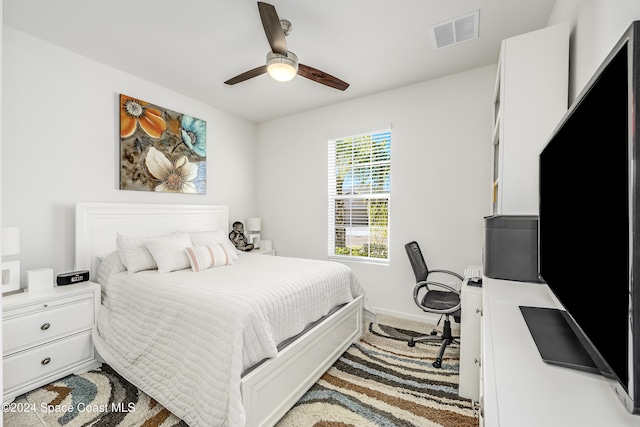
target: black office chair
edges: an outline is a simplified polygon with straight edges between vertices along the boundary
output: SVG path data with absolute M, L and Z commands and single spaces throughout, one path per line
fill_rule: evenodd
M 413 294 L 415 303 L 424 311 L 441 315 L 438 326 L 444 315 L 444 323 L 442 335 L 438 336 L 438 331 L 434 329 L 431 335 L 409 339 L 408 345 L 414 348 L 416 341 L 441 340 L 442 342 L 438 355 L 433 365 L 436 369 L 441 367 L 443 355 L 447 346 L 457 340 L 460 336 L 452 336 L 450 317 L 451 315 L 457 323 L 460 323 L 461 306 L 460 297 L 460 291 L 449 285 L 428 279 L 431 274 L 436 273 L 445 274 L 456 278 L 462 283 L 464 276 L 448 270 L 429 270 L 417 242 L 413 241 L 406 244 L 405 248 L 416 278 L 416 283 Z M 424 295 L 420 301 L 419 296 L 422 291 Z

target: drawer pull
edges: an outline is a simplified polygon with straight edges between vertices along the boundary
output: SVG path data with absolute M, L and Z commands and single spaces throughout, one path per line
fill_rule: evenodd
M 46 365 L 50 363 L 51 359 L 52 358 L 46 357 L 48 358 L 43 359 L 41 362 L 42 365 Z
M 43 304 L 43 307 L 46 308 L 48 307 L 48 304 Z
M 51 325 L 49 324 L 51 323 L 46 323 L 44 324 L 39 328 L 43 331 L 45 331 L 49 329 Z

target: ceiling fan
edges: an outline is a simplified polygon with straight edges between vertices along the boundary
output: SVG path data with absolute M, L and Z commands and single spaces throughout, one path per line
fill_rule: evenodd
M 290 22 L 286 20 L 280 20 L 274 6 L 263 2 L 257 2 L 263 27 L 271 49 L 267 54 L 266 64 L 245 72 L 224 82 L 229 85 L 233 85 L 266 73 L 275 79 L 281 81 L 288 81 L 294 78 L 296 74 L 311 80 L 342 91 L 348 88 L 349 84 L 329 74 L 298 62 L 298 57 L 287 49 L 285 38 L 291 31 L 292 27 Z

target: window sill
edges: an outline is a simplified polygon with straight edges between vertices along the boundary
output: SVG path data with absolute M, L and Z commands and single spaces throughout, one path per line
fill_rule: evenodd
M 337 255 L 329 255 L 327 259 L 332 261 L 347 262 L 352 262 L 362 264 L 384 265 L 383 266 L 389 265 L 389 259 L 380 259 L 364 257 L 343 256 Z

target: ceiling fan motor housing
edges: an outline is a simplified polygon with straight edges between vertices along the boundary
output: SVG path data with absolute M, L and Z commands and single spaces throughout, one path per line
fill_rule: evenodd
M 292 29 L 292 25 L 291 22 L 285 19 L 281 19 L 280 22 L 281 26 L 286 37 L 287 36 L 291 33 Z

